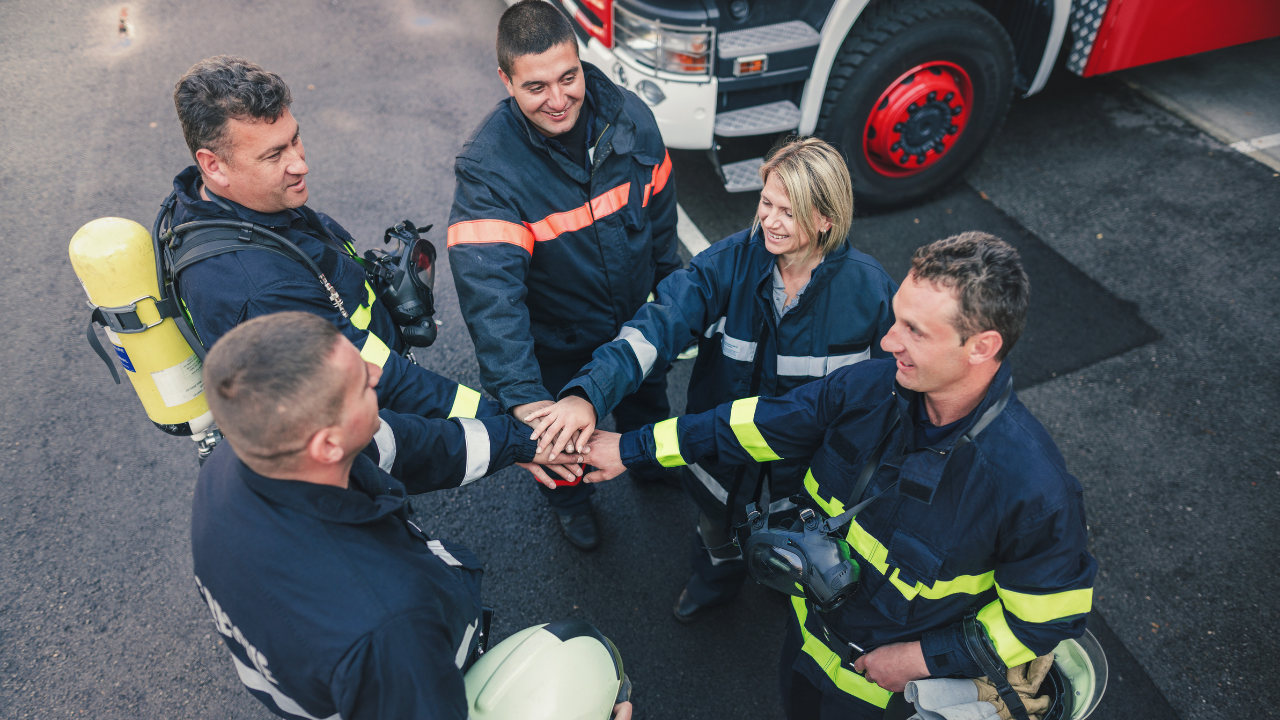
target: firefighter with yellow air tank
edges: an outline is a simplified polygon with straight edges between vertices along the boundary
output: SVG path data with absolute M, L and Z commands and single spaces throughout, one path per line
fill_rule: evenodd
M 201 437 L 209 421 L 199 391 L 199 362 L 205 351 L 234 326 L 254 317 L 289 310 L 310 312 L 329 320 L 358 348 L 365 359 L 381 367 L 383 379 L 376 390 L 382 407 L 426 417 L 489 417 L 501 409 L 475 391 L 418 366 L 406 351 L 434 340 L 430 287 L 434 271 L 435 250 L 408 221 L 388 230 L 387 241 L 397 236 L 405 245 L 399 256 L 356 254 L 351 235 L 330 217 L 306 207 L 308 170 L 299 124 L 290 111 L 291 91 L 279 76 L 241 58 L 220 55 L 197 63 L 175 84 L 174 101 L 195 164 L 179 173 L 149 237 L 139 224 L 117 219 L 103 219 L 84 226 L 70 248 L 73 264 L 95 307 L 94 321 L 102 326 L 153 421 L 168 433 Z M 530 466 L 543 483 L 552 482 L 543 469 Z M 568 481 L 571 471 L 557 470 Z

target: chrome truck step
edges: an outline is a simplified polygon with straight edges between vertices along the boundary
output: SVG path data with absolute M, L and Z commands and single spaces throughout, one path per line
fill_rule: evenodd
M 817 30 L 800 20 L 786 22 L 741 30 L 721 33 L 717 39 L 718 54 L 721 59 L 732 59 L 738 56 L 775 53 L 815 46 L 820 43 L 821 35 Z
M 759 177 L 759 170 L 765 158 L 759 157 L 724 165 L 720 168 L 725 180 L 725 191 L 730 192 L 743 192 L 763 189 L 763 183 Z
M 737 137 L 762 135 L 792 130 L 798 128 L 800 117 L 800 109 L 791 101 L 779 101 L 762 105 L 716 114 L 714 133 L 723 137 Z

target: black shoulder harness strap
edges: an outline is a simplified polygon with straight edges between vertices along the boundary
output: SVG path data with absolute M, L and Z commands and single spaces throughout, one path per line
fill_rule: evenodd
M 997 402 L 985 411 L 972 428 L 959 439 L 952 448 L 952 452 L 969 443 L 999 416 L 1008 403 L 1012 392 L 1013 380 L 1010 378 Z M 901 422 L 900 410 L 899 415 L 879 444 L 876 450 L 864 466 L 847 504 L 855 503 L 862 495 L 878 467 L 887 445 L 888 441 L 894 430 Z M 842 526 L 852 520 L 857 513 L 898 484 L 896 480 L 874 496 L 858 503 L 841 514 L 826 521 L 829 528 L 834 529 Z
M 318 264 L 306 253 L 285 237 L 267 228 L 246 221 L 217 219 L 192 221 L 172 228 L 165 227 L 172 215 L 176 197 L 171 195 L 165 202 L 153 230 L 157 252 L 164 252 L 165 268 L 161 275 L 165 279 L 165 292 L 173 298 L 177 298 L 176 285 L 179 273 L 193 264 L 218 255 L 250 249 L 271 252 L 301 263 L 316 277 L 326 290 L 330 300 L 344 317 L 349 316 L 339 295 L 327 277 L 337 271 L 337 260 L 327 248 L 322 263 Z M 234 211 L 227 202 L 206 189 L 210 200 L 229 212 Z M 193 345 L 201 355 L 204 347 L 197 341 Z M 308 209 L 307 219 L 315 217 Z
M 1020 697 L 1010 684 L 1007 677 L 1008 668 L 996 652 L 985 632 L 976 619 L 976 609 L 970 608 L 962 621 L 964 639 L 969 650 L 988 679 L 996 688 L 1013 718 L 1017 720 L 1029 720 L 1027 711 Z

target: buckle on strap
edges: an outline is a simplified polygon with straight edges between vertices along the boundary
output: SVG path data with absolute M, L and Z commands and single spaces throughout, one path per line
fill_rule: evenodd
M 866 650 L 854 643 L 847 640 L 829 625 L 813 605 L 806 598 L 805 602 L 809 611 L 808 615 L 816 620 L 822 631 L 822 636 L 818 638 L 839 658 L 842 666 L 848 666 L 849 670 L 861 676 L 862 674 L 852 668 L 857 658 L 867 654 Z
M 140 333 L 159 325 L 167 318 L 175 317 L 174 304 L 171 299 L 160 300 L 152 296 L 142 296 L 125 305 L 114 307 L 104 307 L 94 306 L 93 321 L 108 327 L 118 334 L 127 334 Z M 142 320 L 137 311 L 139 302 L 148 299 L 152 300 L 158 319 L 149 324 Z

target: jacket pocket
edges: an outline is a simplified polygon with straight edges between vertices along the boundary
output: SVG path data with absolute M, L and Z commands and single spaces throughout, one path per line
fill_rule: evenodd
M 861 341 L 837 343 L 829 344 L 827 348 L 827 355 L 833 356 L 864 353 L 870 348 L 871 339 Z
M 889 566 L 889 576 L 871 598 L 871 603 L 889 619 L 900 625 L 909 621 L 911 608 L 917 596 L 914 589 L 919 582 L 929 587 L 935 582 L 947 554 L 908 529 L 900 528 L 894 532 L 888 547 L 887 562 Z M 899 583 L 895 583 L 890 579 L 896 571 Z
M 631 185 L 627 206 L 622 213 L 624 223 L 629 230 L 640 230 L 647 222 L 647 203 L 652 201 L 652 185 L 656 166 L 648 164 L 638 158 L 634 158 L 631 164 L 632 170 L 630 179 Z

